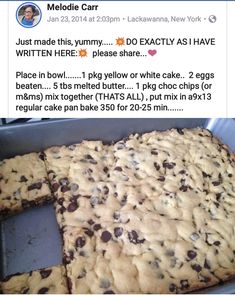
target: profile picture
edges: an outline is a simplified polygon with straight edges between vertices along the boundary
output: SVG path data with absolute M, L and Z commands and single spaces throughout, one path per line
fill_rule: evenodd
M 40 21 L 41 19 L 41 11 L 39 7 L 35 4 L 31 2 L 27 2 L 22 4 L 18 7 L 16 14 L 16 16 L 18 23 L 24 27 L 29 28 L 35 27 Z

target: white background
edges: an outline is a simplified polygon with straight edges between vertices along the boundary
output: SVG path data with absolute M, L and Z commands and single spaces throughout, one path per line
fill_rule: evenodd
M 47 2 L 35 2 L 40 6 L 43 16 L 41 23 L 33 29 L 25 29 L 18 24 L 15 18 L 16 9 L 22 2 L 1 2 L 1 18 L 3 31 L 1 51 L 1 81 L 3 93 L 0 111 L 0 117 L 234 117 L 235 109 L 233 96 L 234 44 L 232 33 L 234 26 L 234 2 L 175 2 L 144 2 L 96 2 L 100 5 L 98 12 L 75 11 L 71 12 L 46 11 Z M 15 107 L 17 103 L 15 99 L 16 93 L 24 93 L 26 90 L 15 91 L 15 70 L 29 72 L 47 71 L 54 72 L 62 72 L 66 69 L 67 75 L 77 76 L 83 71 L 91 71 L 110 72 L 114 71 L 127 72 L 149 71 L 162 72 L 181 72 L 185 74 L 192 70 L 199 73 L 208 72 L 215 72 L 216 76 L 213 82 L 213 100 L 208 102 L 183 102 L 184 112 L 111 112 L 107 113 L 101 112 L 52 113 L 46 112 L 16 112 Z M 102 39 L 108 42 L 114 42 L 117 37 L 131 38 L 148 37 L 193 38 L 197 37 L 216 38 L 216 46 L 142 46 L 136 47 L 126 46 L 120 49 L 114 46 L 100 49 L 119 50 L 123 49 L 130 50 L 139 50 L 144 53 L 149 49 L 158 49 L 155 57 L 148 56 L 144 58 L 100 58 L 92 59 L 89 55 L 87 58 L 71 57 L 56 58 L 52 57 L 31 57 L 17 58 L 15 52 L 15 43 L 19 38 L 26 39 L 34 38 L 39 39 L 46 39 L 51 37 L 55 39 L 59 38 L 80 39 Z M 213 24 L 207 21 L 196 23 L 109 23 L 47 23 L 48 16 L 71 15 L 93 16 L 104 15 L 124 17 L 131 16 L 200 16 L 207 19 L 210 14 L 216 15 L 218 21 Z M 54 81 L 50 80 L 46 81 L 40 80 L 33 83 L 42 83 L 50 87 Z M 175 108 L 182 107 L 182 102 L 174 102 Z M 71 2 L 54 2 L 55 4 L 62 3 L 67 5 Z M 9 27 L 7 24 L 8 8 L 9 10 Z M 88 47 L 89 52 L 96 48 Z M 44 48 L 43 49 L 56 49 L 56 47 Z M 28 46 L 20 49 L 32 49 Z M 134 81 L 128 81 L 128 82 L 131 86 Z M 57 49 L 67 49 L 62 46 Z M 123 82 L 113 80 L 109 82 Z M 8 26 L 9 28 L 9 41 L 8 38 Z M 81 5 L 80 1 L 75 3 Z M 69 93 L 67 90 L 62 93 Z

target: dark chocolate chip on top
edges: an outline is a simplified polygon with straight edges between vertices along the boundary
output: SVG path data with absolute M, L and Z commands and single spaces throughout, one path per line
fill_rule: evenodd
M 42 278 L 43 279 L 44 279 L 48 277 L 49 277 L 52 272 L 52 270 L 50 269 L 46 270 L 42 270 L 41 269 L 40 274 Z
M 68 205 L 67 210 L 67 211 L 71 213 L 72 212 L 76 211 L 78 207 L 78 206 L 77 202 L 72 202 Z
M 180 128 L 175 129 L 177 130 L 177 131 L 180 135 L 184 135 L 184 133 L 182 129 Z
M 86 241 L 85 237 L 81 236 L 77 238 L 75 242 L 76 247 L 81 248 L 85 246 L 86 242 Z
M 28 186 L 28 191 L 34 190 L 35 189 L 39 189 L 37 190 L 41 189 L 42 185 L 42 183 L 40 182 L 36 182 L 38 183 L 33 183 L 32 185 Z
M 20 178 L 20 182 L 27 182 L 28 180 L 23 174 Z
M 48 292 L 50 290 L 48 288 L 44 287 L 40 289 L 39 288 L 38 294 L 44 294 Z
M 197 253 L 195 251 L 191 250 L 190 249 L 187 253 L 187 255 L 190 259 L 194 259 L 197 255 Z
M 103 231 L 101 235 L 101 240 L 104 242 L 108 242 L 112 237 L 111 233 L 108 231 Z
M 97 231 L 102 228 L 101 224 L 95 224 L 93 227 L 94 230 Z
M 128 232 L 128 238 L 131 243 L 135 244 L 139 244 L 144 243 L 145 239 L 139 239 L 138 233 L 134 230 L 130 231 L 132 232 Z
M 177 291 L 177 286 L 173 283 L 172 282 L 169 286 L 169 291 L 173 293 L 173 292 L 176 293 Z
M 195 264 L 191 265 L 191 268 L 197 272 L 199 272 L 203 269 L 202 268 L 199 264 Z
M 123 233 L 123 228 L 121 227 L 115 227 L 114 229 L 114 233 L 115 237 L 120 237 Z

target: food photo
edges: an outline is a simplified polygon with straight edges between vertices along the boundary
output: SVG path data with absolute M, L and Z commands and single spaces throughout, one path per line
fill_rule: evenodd
M 0 291 L 5 294 L 27 293 L 32 294 L 131 294 L 218 293 L 235 294 L 235 119 L 178 119 L 174 118 L 154 119 L 58 119 L 30 120 L 7 122 L 3 119 L 0 129 Z

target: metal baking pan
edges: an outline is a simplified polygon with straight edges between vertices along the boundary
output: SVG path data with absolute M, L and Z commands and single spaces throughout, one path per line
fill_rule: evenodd
M 54 145 L 59 145 L 76 143 L 85 139 L 94 140 L 100 139 L 106 142 L 116 141 L 133 133 L 141 133 L 156 130 L 163 130 L 171 128 L 191 128 L 200 126 L 208 129 L 223 142 L 228 145 L 231 151 L 235 153 L 235 119 L 59 119 L 53 120 L 0 127 L 0 159 L 9 158 L 14 156 L 36 151 L 40 151 Z M 30 209 L 13 217 L 8 218 L 0 223 L 0 279 L 10 274 L 29 271 L 61 263 L 62 259 L 61 250 L 61 240 L 52 205 L 47 205 L 39 208 Z M 235 279 L 222 285 L 202 290 L 196 293 L 235 293 Z

